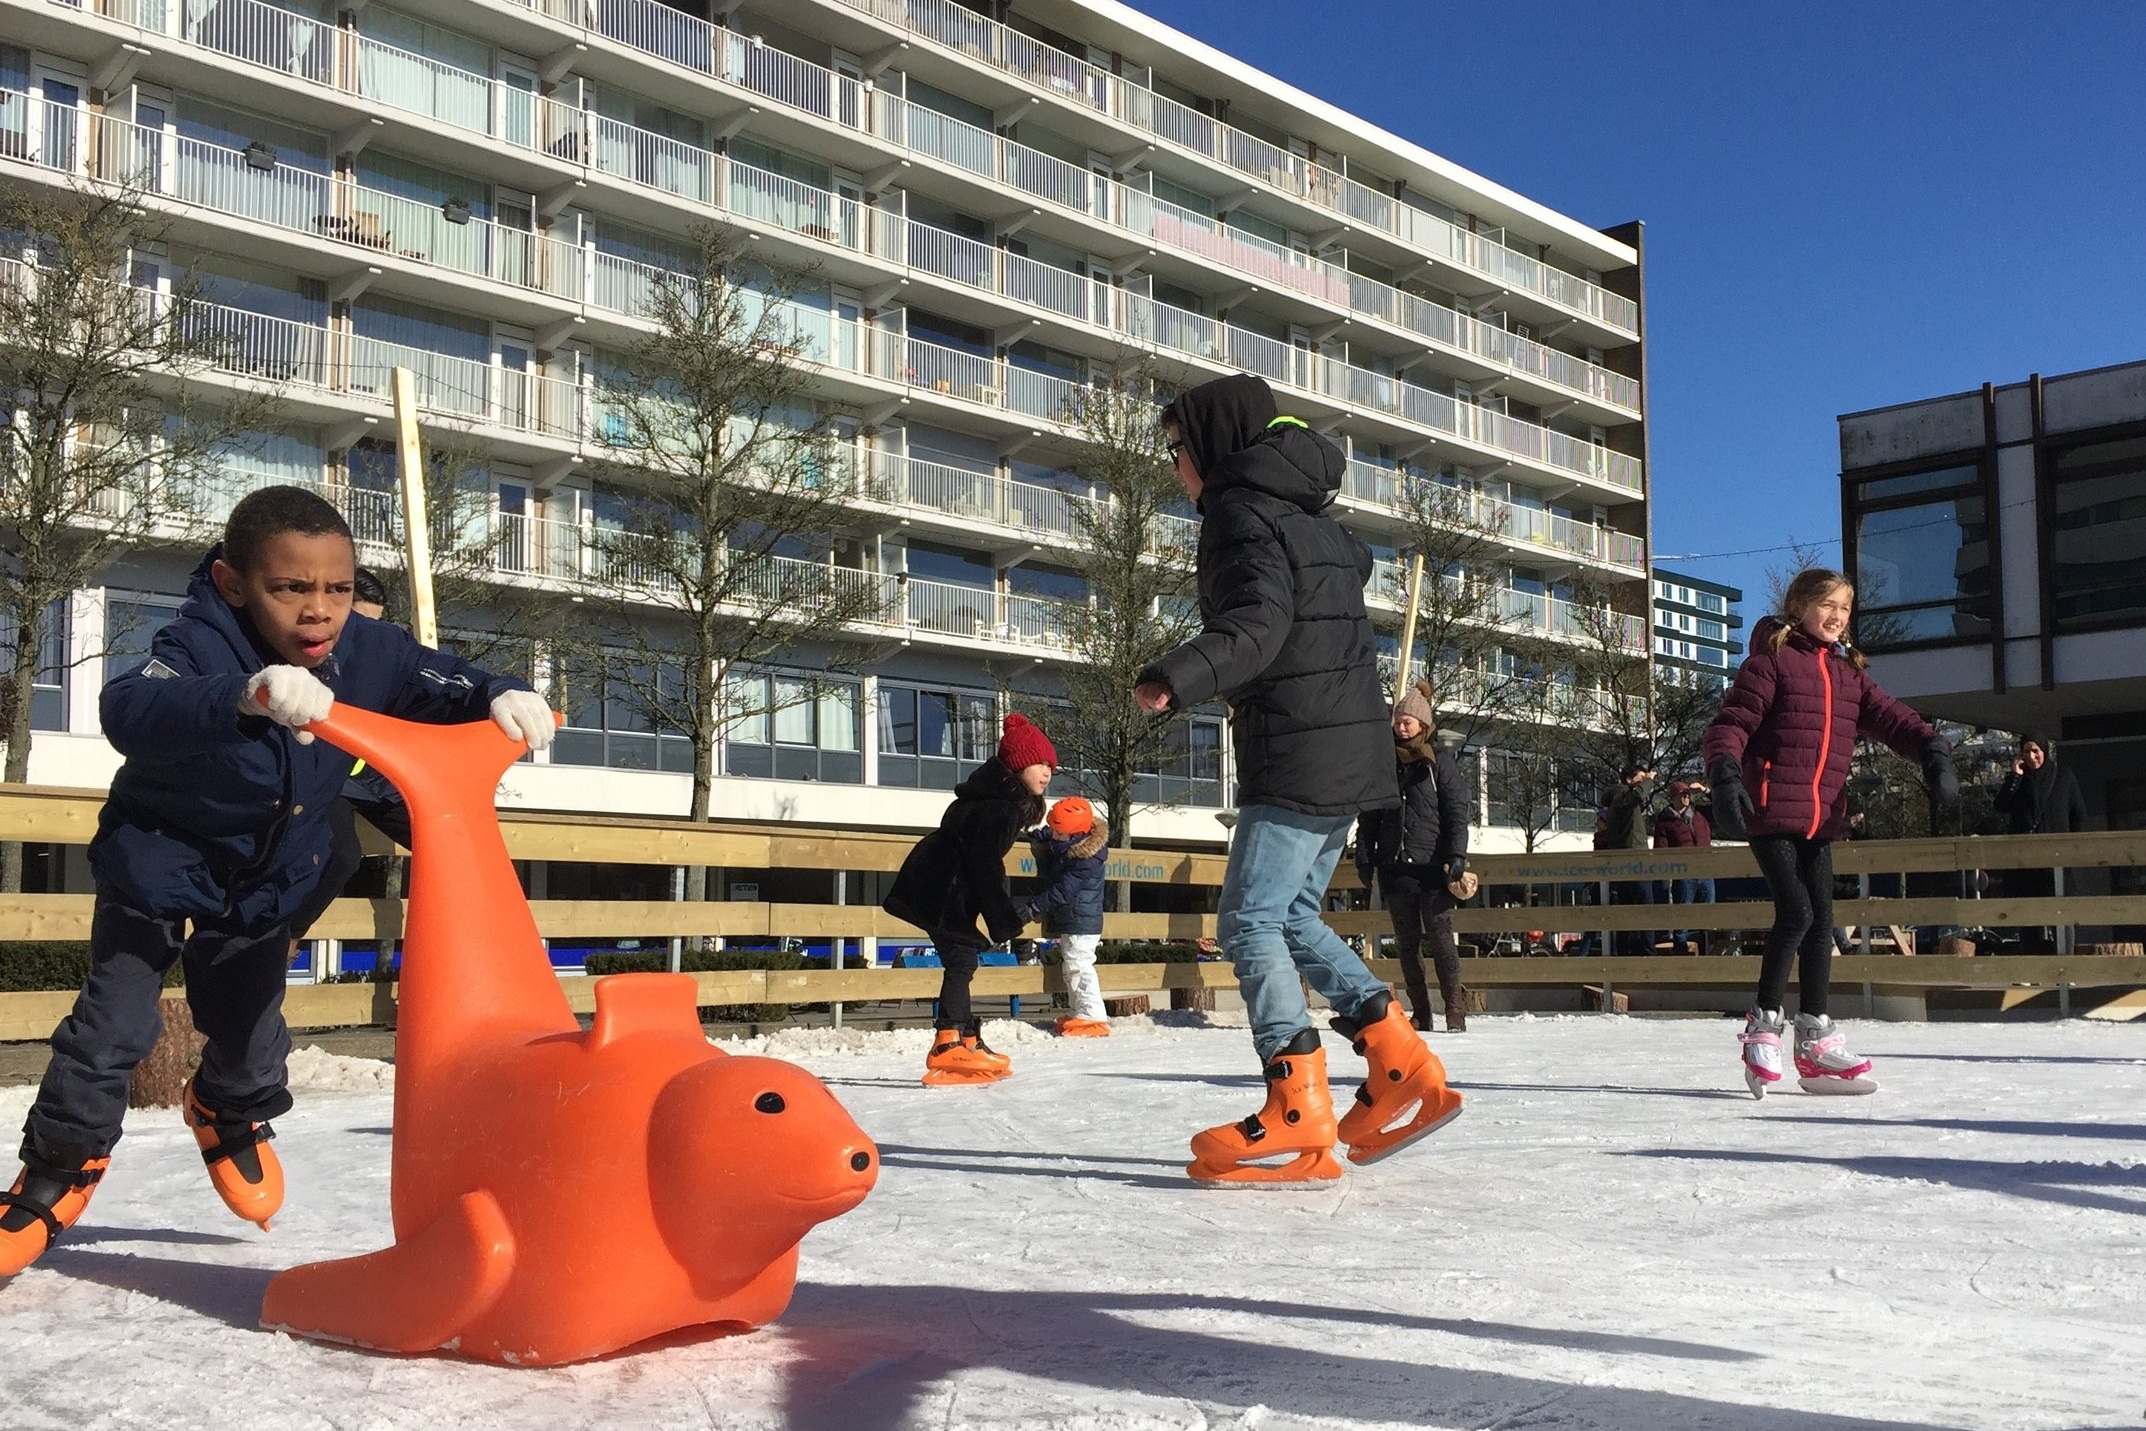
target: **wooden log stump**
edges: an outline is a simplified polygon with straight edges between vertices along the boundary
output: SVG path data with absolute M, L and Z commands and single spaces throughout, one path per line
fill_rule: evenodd
M 172 991 L 158 1001 L 162 1019 L 162 1031 L 153 1049 L 134 1070 L 129 1091 L 130 1108 L 175 1108 L 181 1103 L 185 1084 L 199 1064 L 205 1038 L 197 1032 L 183 991 Z
M 1215 990 L 1207 987 L 1192 988 L 1180 987 L 1170 990 L 1170 1006 L 1172 1010 L 1184 1010 L 1212 1012 L 1216 1009 Z
M 2084 956 L 2146 957 L 2146 943 L 2124 941 L 2122 942 L 2081 944 L 2075 950 L 2075 955 Z
M 1146 995 L 1137 995 L 1115 998 L 1106 998 L 1104 1002 L 1107 1016 L 1115 1018 L 1151 1014 L 1150 998 Z

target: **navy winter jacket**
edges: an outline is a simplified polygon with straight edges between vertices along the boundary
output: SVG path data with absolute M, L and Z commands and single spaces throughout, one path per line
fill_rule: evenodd
M 195 570 L 181 613 L 154 636 L 148 660 L 107 682 L 99 700 L 103 730 L 125 761 L 114 777 L 89 853 L 98 894 L 150 915 L 215 921 L 259 932 L 286 920 L 312 890 L 331 847 L 330 809 L 352 771 L 353 757 L 322 740 L 301 745 L 287 728 L 236 711 L 251 675 L 277 660 L 245 619 L 219 596 L 208 574 L 218 547 Z M 401 628 L 352 613 L 330 657 L 315 672 L 342 702 L 419 722 L 458 723 L 488 718 L 491 699 L 528 683 L 492 675 L 451 655 L 422 647 Z
M 1090 832 L 1070 838 L 1057 837 L 1046 827 L 1031 836 L 1039 888 L 1026 900 L 1031 911 L 1041 919 L 1047 935 L 1100 935 L 1103 931 L 1107 862 L 1109 857 L 1107 825 L 1099 818 Z

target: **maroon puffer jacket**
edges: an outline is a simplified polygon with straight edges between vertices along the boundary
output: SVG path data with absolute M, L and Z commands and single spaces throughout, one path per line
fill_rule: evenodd
M 1709 767 L 1722 755 L 1741 761 L 1743 785 L 1757 808 L 1746 821 L 1748 835 L 1837 839 L 1846 820 L 1846 784 L 1857 736 L 1868 736 L 1917 761 L 1938 733 L 1916 712 L 1884 693 L 1867 673 L 1799 628 L 1791 630 L 1778 652 L 1766 649 L 1770 633 L 1785 623 L 1768 616 L 1753 629 L 1749 654 L 1704 739 L 1703 758 Z

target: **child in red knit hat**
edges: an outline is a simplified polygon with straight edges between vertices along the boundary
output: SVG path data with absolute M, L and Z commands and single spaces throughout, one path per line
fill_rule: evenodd
M 936 1086 L 996 1081 L 1009 1073 L 1011 1061 L 982 1044 L 969 989 L 981 950 L 1013 938 L 1025 924 L 1014 903 L 1004 861 L 1022 832 L 1037 825 L 1044 816 L 1043 794 L 1057 767 L 1057 755 L 1046 734 L 1018 712 L 1006 716 L 997 755 L 962 780 L 938 827 L 912 848 L 883 903 L 885 911 L 927 932 L 944 965 L 937 1028 L 923 1081 Z

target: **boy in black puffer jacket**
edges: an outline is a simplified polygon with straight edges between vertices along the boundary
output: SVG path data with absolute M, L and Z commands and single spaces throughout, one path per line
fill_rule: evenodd
M 1421 682 L 1394 706 L 1393 728 L 1402 805 L 1398 808 L 1366 812 L 1358 821 L 1356 864 L 1368 886 L 1374 874 L 1394 924 L 1397 950 L 1418 1031 L 1432 1030 L 1432 1012 L 1420 949 L 1428 936 L 1450 1033 L 1465 1031 L 1465 992 L 1461 985 L 1458 948 L 1451 915 L 1458 902 L 1451 888 L 1467 871 L 1470 790 L 1454 757 L 1436 748 L 1431 686 Z
M 1018 713 L 1006 716 L 996 758 L 983 763 L 958 785 L 938 829 L 925 836 L 910 852 L 882 904 L 886 911 L 928 933 L 943 963 L 938 1026 L 922 1081 L 935 1087 L 995 1081 L 1010 1073 L 1010 1060 L 984 1046 L 969 994 L 979 954 L 986 948 L 1012 939 L 1025 925 L 1011 894 L 1003 861 L 1023 832 L 1044 817 L 1043 795 L 1057 767 L 1057 753 L 1043 732 Z
M 1299 1182 L 1338 1178 L 1337 1138 L 1357 1163 L 1376 1160 L 1427 1134 L 1459 1112 L 1461 1099 L 1386 987 L 1320 917 L 1329 882 L 1359 814 L 1398 805 L 1387 706 L 1363 595 L 1372 553 L 1330 514 L 1345 464 L 1341 451 L 1297 418 L 1278 414 L 1272 392 L 1257 376 L 1238 375 L 1191 388 L 1165 410 L 1161 419 L 1181 487 L 1204 514 L 1196 565 L 1202 632 L 1141 672 L 1134 698 L 1147 711 L 1185 710 L 1219 697 L 1230 702 L 1239 779 L 1238 812 L 1217 917 L 1218 935 L 1239 979 L 1268 1093 L 1260 1113 L 1195 1135 L 1189 1176 L 1214 1183 Z M 1302 990 L 1307 979 L 1337 1013 L 1333 1025 L 1371 1065 L 1357 1101 L 1337 1125 L 1326 1080 L 1325 1057 Z M 1277 1154 L 1296 1154 L 1285 1167 L 1260 1164 Z
M 1045 933 L 1058 940 L 1071 1013 L 1057 1021 L 1057 1032 L 1066 1037 L 1108 1036 L 1109 1030 L 1095 969 L 1096 954 L 1103 928 L 1105 875 L 1108 858 L 1108 827 L 1085 798 L 1074 796 L 1061 799 L 1052 806 L 1045 826 L 1030 837 L 1040 887 L 1019 910 L 1024 925 L 1041 917 Z

